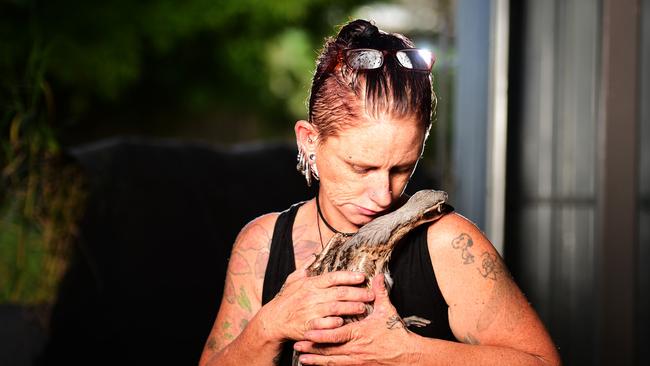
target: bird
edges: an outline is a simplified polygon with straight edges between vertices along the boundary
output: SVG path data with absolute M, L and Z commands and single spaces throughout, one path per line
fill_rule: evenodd
M 412 195 L 404 205 L 392 212 L 377 218 L 364 225 L 353 236 L 347 236 L 337 232 L 328 242 L 310 265 L 306 269 L 306 276 L 316 276 L 327 272 L 340 271 L 351 271 L 363 273 L 365 277 L 365 282 L 359 286 L 371 287 L 372 278 L 379 274 L 385 274 L 386 287 L 389 292 L 392 285 L 388 265 L 393 250 L 404 236 L 417 227 L 428 222 L 436 221 L 450 211 L 451 206 L 446 204 L 448 197 L 447 192 L 435 190 L 421 190 Z M 343 317 L 345 324 L 363 319 L 373 312 L 373 303 L 366 303 L 366 308 L 363 314 Z M 423 326 L 429 324 L 428 320 L 414 316 L 402 319 L 406 325 Z M 298 360 L 299 352 L 293 352 L 293 366 L 301 365 Z

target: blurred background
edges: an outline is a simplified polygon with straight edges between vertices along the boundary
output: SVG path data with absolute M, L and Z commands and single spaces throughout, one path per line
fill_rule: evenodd
M 295 171 L 294 121 L 307 117 L 306 103 L 315 59 L 326 36 L 334 35 L 340 25 L 353 18 L 372 19 L 381 29 L 407 34 L 420 47 L 433 49 L 437 57 L 433 73 L 438 105 L 425 156 L 408 189 L 433 188 L 448 190 L 453 206 L 484 230 L 504 257 L 514 277 L 546 324 L 567 365 L 639 365 L 650 356 L 646 345 L 650 339 L 650 274 L 647 267 L 650 255 L 650 0 L 393 0 L 295 0 L 77 1 L 0 0 L 0 364 L 196 364 L 220 301 L 229 248 L 242 225 L 261 213 L 282 210 L 311 194 Z

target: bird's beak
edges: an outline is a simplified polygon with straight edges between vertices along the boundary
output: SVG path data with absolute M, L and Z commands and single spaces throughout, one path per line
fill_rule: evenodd
M 440 217 L 443 213 L 443 209 L 444 205 L 441 203 L 437 205 L 435 205 L 426 210 L 422 216 L 423 220 L 427 221 L 434 220 Z

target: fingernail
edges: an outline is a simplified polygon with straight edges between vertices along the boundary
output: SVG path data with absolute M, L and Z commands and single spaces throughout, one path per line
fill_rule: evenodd
M 354 275 L 354 279 L 358 281 L 362 280 L 364 279 L 364 275 L 359 273 L 358 273 Z

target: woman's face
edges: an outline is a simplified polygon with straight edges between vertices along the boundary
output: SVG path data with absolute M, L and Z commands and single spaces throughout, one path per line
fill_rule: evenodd
M 425 130 L 415 118 L 395 120 L 388 118 L 366 120 L 360 124 L 339 131 L 338 135 L 329 137 L 316 148 L 316 163 L 320 178 L 321 204 L 328 217 L 337 222 L 339 230 L 350 230 L 353 225 L 357 227 L 365 224 L 388 210 L 402 194 L 415 168 L 423 149 Z

